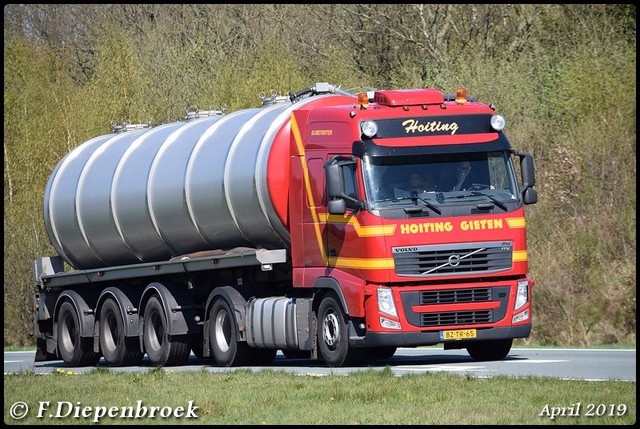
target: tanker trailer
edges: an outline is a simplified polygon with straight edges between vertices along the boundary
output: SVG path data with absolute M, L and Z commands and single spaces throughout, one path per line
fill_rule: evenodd
M 270 364 L 280 349 L 286 357 L 306 356 L 336 367 L 393 355 L 397 347 L 444 343 L 446 348 L 465 347 L 477 359 L 499 359 L 507 355 L 513 338 L 527 336 L 531 328 L 529 290 L 533 282 L 527 277 L 523 205 L 536 202 L 532 157 L 512 150 L 501 128 L 504 124 L 493 108 L 463 96 L 451 97 L 433 89 L 371 91 L 356 95 L 324 82 L 293 94 L 263 100 L 263 106 L 226 113 L 211 111 L 189 115 L 186 120 L 154 126 L 128 126 L 79 145 L 62 158 L 52 173 L 44 193 L 44 224 L 56 256 L 34 260 L 37 360 L 61 359 L 69 366 L 95 365 L 101 358 L 110 366 L 134 365 L 147 360 L 154 365 L 182 365 L 189 357 L 212 358 L 220 366 Z M 383 198 L 381 189 L 401 186 L 395 179 L 409 167 L 441 172 L 461 161 L 472 162 L 477 173 L 471 194 L 450 195 L 450 191 Z M 521 161 L 522 189 L 515 182 L 512 155 Z M 443 298 L 464 290 L 452 305 Z M 437 301 L 432 308 L 424 300 L 433 294 Z M 450 269 L 473 260 L 473 267 Z
M 307 104 L 335 103 L 336 95 L 328 94 L 299 100 L 296 104 L 280 102 L 260 108 L 242 110 L 227 114 L 212 112 L 197 115 L 190 120 L 101 136 L 81 144 L 62 159 L 50 177 L 44 196 L 44 221 L 51 243 L 68 264 L 77 269 L 86 269 L 157 261 L 196 251 L 244 246 L 260 248 L 286 248 L 289 243 L 286 208 L 288 195 L 289 119 L 292 108 L 304 109 Z

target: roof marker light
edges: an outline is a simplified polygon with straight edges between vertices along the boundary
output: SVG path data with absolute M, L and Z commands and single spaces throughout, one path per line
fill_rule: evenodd
M 490 122 L 493 129 L 497 131 L 501 131 L 505 126 L 506 122 L 504 117 L 498 114 L 494 114 L 491 118 Z
M 362 109 L 366 109 L 368 108 L 369 98 L 367 93 L 365 92 L 363 92 L 358 94 L 358 104 L 361 110 Z
M 464 88 L 458 88 L 456 91 L 456 97 L 455 102 L 458 104 L 465 104 L 467 101 L 467 90 Z
M 377 124 L 373 121 L 367 121 L 361 122 L 361 128 L 362 132 L 366 137 L 371 138 L 375 136 L 377 134 L 378 128 Z

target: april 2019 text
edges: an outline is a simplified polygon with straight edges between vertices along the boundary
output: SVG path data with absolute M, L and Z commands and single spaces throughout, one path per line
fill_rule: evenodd
M 542 417 L 548 417 L 551 421 L 559 417 L 603 417 L 607 416 L 612 417 L 620 417 L 626 414 L 628 408 L 626 404 L 608 404 L 602 403 L 598 404 L 594 403 L 582 404 L 580 401 L 569 406 L 555 407 L 551 407 L 547 403 L 543 408 L 539 415 Z

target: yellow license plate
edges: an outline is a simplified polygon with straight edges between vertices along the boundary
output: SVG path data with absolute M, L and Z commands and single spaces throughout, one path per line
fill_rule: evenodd
M 440 331 L 440 339 L 444 341 L 450 340 L 469 339 L 476 338 L 477 334 L 476 329 L 467 329 L 465 330 L 458 330 L 444 331 Z

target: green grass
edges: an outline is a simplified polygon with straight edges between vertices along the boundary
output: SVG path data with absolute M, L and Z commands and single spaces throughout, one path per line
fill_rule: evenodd
M 154 369 L 141 373 L 115 372 L 102 368 L 80 376 L 60 369 L 44 376 L 29 372 L 4 376 L 4 414 L 6 424 L 91 424 L 96 420 L 103 424 L 294 424 L 298 425 L 333 424 L 409 425 L 423 424 L 633 424 L 636 419 L 636 383 L 616 381 L 593 382 L 583 381 L 566 381 L 548 378 L 512 378 L 504 376 L 481 378 L 440 373 L 416 374 L 395 376 L 390 369 L 365 371 L 347 375 L 296 375 L 278 371 L 267 370 L 258 372 L 242 369 L 226 373 L 210 372 L 205 369 L 191 372 L 178 372 L 168 369 Z M 135 414 L 138 400 L 143 407 L 188 407 L 190 401 L 198 407 L 195 411 L 196 418 L 96 418 L 96 407 L 114 407 L 117 415 L 130 406 Z M 26 417 L 17 421 L 10 417 L 11 406 L 20 400 L 31 408 Z M 579 416 L 550 418 L 552 413 L 566 406 L 577 410 L 577 403 L 581 403 Z M 599 412 L 605 407 L 606 415 L 586 417 L 587 408 L 601 405 Z M 50 401 L 48 409 L 37 416 L 43 401 Z M 89 407 L 86 418 L 73 418 L 74 413 L 81 415 L 85 407 Z M 58 406 L 69 417 L 55 418 Z

